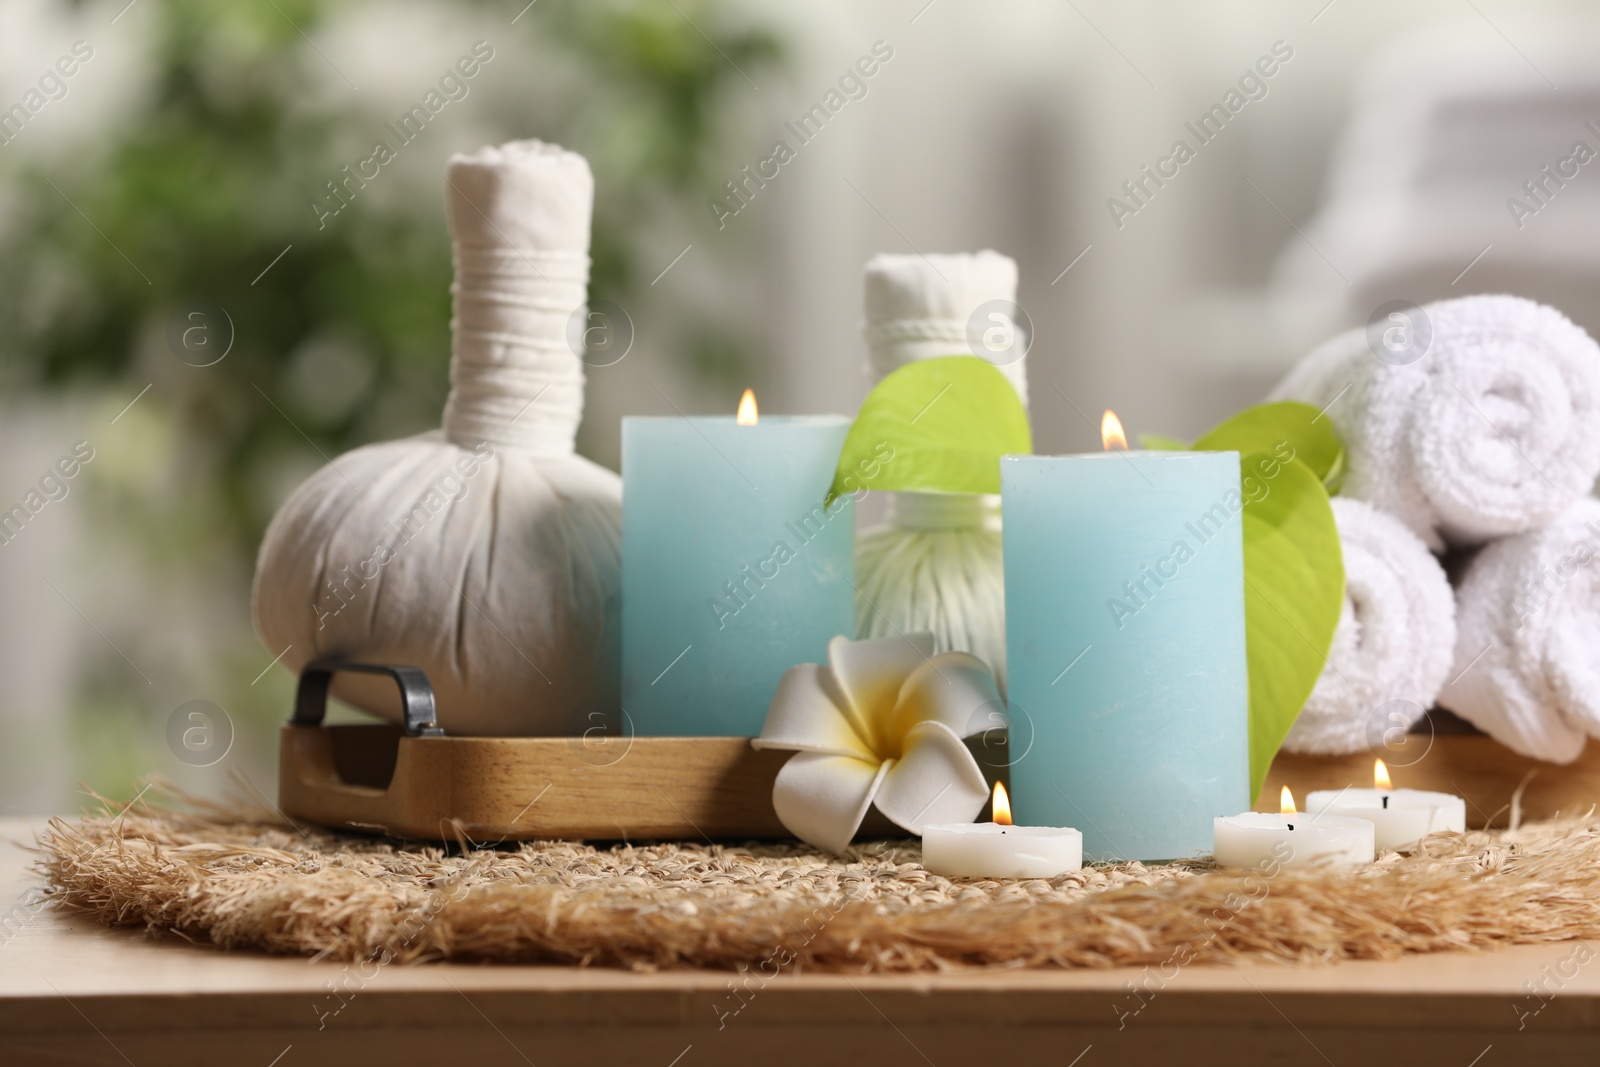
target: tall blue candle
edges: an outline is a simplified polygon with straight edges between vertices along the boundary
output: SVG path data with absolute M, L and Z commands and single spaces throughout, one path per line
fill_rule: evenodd
M 763 417 L 754 425 L 738 425 L 733 417 L 632 417 L 623 419 L 623 543 L 622 708 L 640 736 L 753 736 L 759 733 L 776 684 L 787 669 L 803 662 L 826 662 L 826 645 L 833 636 L 854 634 L 853 507 L 848 496 L 824 504 L 850 422 L 843 416 Z
M 1101 859 L 1171 860 L 1211 849 L 1213 818 L 1248 809 L 1248 702 L 1239 457 L 1237 453 L 1119 452 L 1076 456 L 1009 456 L 1001 461 L 1007 643 L 1013 745 L 1012 790 L 1018 823 L 1079 827 L 1086 855 Z

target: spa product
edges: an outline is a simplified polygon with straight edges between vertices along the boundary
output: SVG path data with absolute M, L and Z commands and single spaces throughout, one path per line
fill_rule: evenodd
M 889 495 L 889 522 L 864 532 L 857 541 L 856 633 L 864 638 L 916 631 L 933 633 L 936 651 L 969 651 L 991 667 L 1003 692 L 1005 684 L 1004 585 L 998 500 L 992 496 L 957 493 L 896 492 Z M 868 261 L 864 272 L 865 336 L 874 383 L 910 362 L 953 355 L 976 355 L 994 364 L 1026 403 L 1025 351 L 1029 340 L 1015 304 L 1017 271 L 1014 261 L 993 251 L 971 254 L 879 255 Z
M 741 416 L 627 416 L 622 429 L 624 476 L 622 702 L 638 736 L 752 737 L 760 731 L 779 681 L 796 663 L 822 660 L 832 639 L 852 626 L 854 511 L 848 495 L 824 501 L 849 424 L 844 416 L 760 416 L 749 393 Z
M 955 823 L 928 825 L 922 831 L 923 868 L 941 876 L 991 879 L 1050 878 L 1082 868 L 1083 836 L 1077 829 L 1068 827 L 1014 826 L 1008 796 L 1002 783 L 994 784 L 991 823 Z
M 593 180 L 584 158 L 551 145 L 526 140 L 450 158 L 446 200 L 456 268 L 450 393 L 440 431 L 358 449 L 329 463 L 292 494 L 270 524 L 258 555 L 253 612 L 262 641 L 293 671 L 314 660 L 336 658 L 421 667 L 436 693 L 439 723 L 451 734 L 559 736 L 617 724 L 620 483 L 615 474 L 574 454 L 574 437 L 582 412 L 584 377 L 581 359 L 569 344 L 569 322 L 585 309 Z M 335 679 L 335 695 L 369 712 L 399 721 L 398 697 L 387 679 L 344 673 Z
M 1286 785 L 1281 792 L 1281 814 L 1251 812 L 1214 819 L 1213 848 L 1216 865 L 1223 867 L 1302 867 L 1322 865 L 1333 867 L 1361 867 L 1375 860 L 1375 829 L 1372 821 L 1328 812 L 1310 813 L 1296 812 L 1293 797 Z
M 1009 707 L 1013 744 L 1026 743 L 1023 753 L 1013 753 L 1010 784 L 1017 817 L 1025 823 L 1076 826 L 1083 831 L 1085 854 L 1093 859 L 1171 860 L 1202 852 L 1211 845 L 1212 818 L 1249 806 L 1249 724 L 1240 459 L 1237 452 L 1110 451 L 1086 456 L 1008 456 L 1002 461 L 1007 623 L 1011 676 Z
M 1384 761 L 1378 758 L 1375 762 L 1373 788 L 1351 788 L 1311 792 L 1307 798 L 1308 813 L 1364 819 L 1374 825 L 1376 850 L 1411 848 L 1429 834 L 1443 832 L 1465 832 L 1465 801 L 1463 797 L 1443 792 L 1394 788 Z

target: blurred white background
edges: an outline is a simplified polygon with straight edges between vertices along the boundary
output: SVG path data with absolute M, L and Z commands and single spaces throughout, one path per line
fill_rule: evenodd
M 1600 152 L 1600 21 L 1580 2 L 1314 0 L 1206 5 L 1147 2 L 701 4 L 645 3 L 651 24 L 685 50 L 755 29 L 777 41 L 781 59 L 756 63 L 707 50 L 718 136 L 698 142 L 699 171 L 658 193 L 639 158 L 653 131 L 605 119 L 610 94 L 631 92 L 603 37 L 579 54 L 550 38 L 560 3 L 367 2 L 266 5 L 254 16 L 283 55 L 275 90 L 289 123 L 336 121 L 329 154 L 308 158 L 292 135 L 247 164 L 280 237 L 240 260 L 244 279 L 286 243 L 285 273 L 325 239 L 305 205 L 338 160 L 353 161 L 476 40 L 492 42 L 496 58 L 344 214 L 404 220 L 434 244 L 420 276 L 442 294 L 442 168 L 449 153 L 516 136 L 566 140 L 593 160 L 601 207 L 627 196 L 634 207 L 612 235 L 634 264 L 623 304 L 638 336 L 626 360 L 591 372 L 582 450 L 615 467 L 623 414 L 731 410 L 747 380 L 770 412 L 853 412 L 866 391 L 859 270 L 874 252 L 1001 250 L 1021 265 L 1020 303 L 1035 325 L 1028 370 L 1038 451 L 1096 449 L 1098 411 L 1115 407 L 1131 431 L 1190 436 L 1261 396 L 1312 343 L 1365 319 L 1379 303 L 1506 290 L 1554 303 L 1592 331 L 1600 325 L 1599 166 L 1583 166 L 1536 202 L 1523 187 L 1585 143 Z M 78 439 L 97 451 L 83 476 L 0 551 L 0 811 L 75 809 L 78 783 L 125 796 L 138 776 L 158 771 L 203 794 L 224 792 L 233 771 L 272 791 L 275 723 L 289 713 L 290 680 L 249 632 L 250 518 L 213 537 L 208 500 L 231 493 L 263 516 L 331 449 L 436 426 L 449 348 L 393 362 L 382 339 L 305 330 L 301 341 L 231 355 L 244 408 L 223 408 L 215 420 L 276 419 L 242 383 L 263 382 L 307 433 L 281 426 L 223 474 L 203 422 L 185 418 L 210 386 L 168 352 L 161 335 L 175 296 L 213 300 L 203 269 L 175 288 L 155 277 L 148 311 L 130 274 L 133 330 L 91 339 L 52 364 L 29 316 L 71 319 L 82 305 L 17 299 L 0 342 L 0 502 L 9 507 Z M 218 201 L 247 217 L 258 210 L 224 183 L 153 192 L 124 226 L 73 194 L 96 175 L 136 185 L 119 142 L 167 119 L 159 46 L 175 4 L 10 0 L 0 8 L 0 109 L 21 100 L 75 40 L 90 42 L 94 55 L 0 152 L 0 251 L 14 277 L 70 277 L 75 258 L 113 243 L 141 275 L 178 260 L 206 222 L 163 212 L 161 196 Z M 789 130 L 878 41 L 894 54 L 788 165 L 720 228 L 710 202 Z M 165 740 L 170 713 L 193 698 L 226 708 L 238 734 L 226 759 L 202 769 L 179 762 Z M 396 269 L 391 257 L 355 242 L 352 261 L 296 289 L 294 308 L 361 299 L 362 267 Z M 242 20 L 200 49 L 195 78 L 224 104 L 250 65 L 229 62 L 229 39 L 258 32 Z M 1182 139 L 1197 153 L 1119 225 L 1107 203 Z M 42 175 L 74 208 L 41 243 L 25 241 Z M 694 315 L 741 339 L 738 358 L 703 352 L 681 326 Z M 1232 90 L 1255 94 L 1206 145 L 1188 129 Z M 1277 48 L 1275 73 L 1241 90 L 1240 79 Z M 1540 209 L 1516 218 L 1511 197 Z

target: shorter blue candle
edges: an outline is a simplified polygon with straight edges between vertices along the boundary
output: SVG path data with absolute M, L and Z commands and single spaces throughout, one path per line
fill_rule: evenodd
M 632 417 L 623 419 L 623 541 L 622 710 L 639 736 L 757 736 L 775 688 L 784 671 L 803 662 L 825 663 L 828 640 L 854 632 L 854 509 L 848 496 L 824 505 L 850 422 L 843 416 L 762 417 L 757 425 L 737 425 L 732 417 Z
M 1237 453 L 1110 452 L 1077 456 L 1007 456 L 1001 463 L 1008 670 L 1013 742 L 1012 792 L 1018 824 L 1077 826 L 1083 833 L 1085 854 L 1098 859 L 1167 860 L 1209 851 L 1214 818 L 1248 810 L 1248 700 L 1239 458 Z

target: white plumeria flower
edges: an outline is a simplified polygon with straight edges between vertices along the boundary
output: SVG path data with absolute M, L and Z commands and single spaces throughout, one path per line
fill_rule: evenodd
M 811 845 L 836 853 L 848 846 L 871 804 L 902 828 L 920 835 L 927 824 L 974 821 L 990 794 L 984 777 L 962 737 L 993 724 L 994 711 L 1002 706 L 991 670 L 977 657 L 957 652 L 935 655 L 932 634 L 915 633 L 901 637 L 853 641 L 837 636 L 828 645 L 828 665 L 802 664 L 787 671 L 779 682 L 760 736 L 751 742 L 757 748 L 795 751 L 776 777 L 773 798 L 776 813 L 788 830 Z

